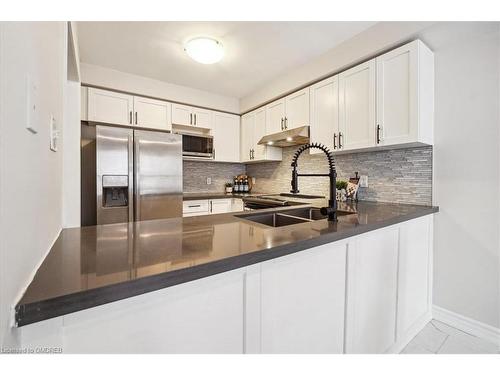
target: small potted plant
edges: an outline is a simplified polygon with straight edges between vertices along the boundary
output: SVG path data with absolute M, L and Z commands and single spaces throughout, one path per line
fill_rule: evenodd
M 346 199 L 346 190 L 348 185 L 347 181 L 342 180 L 338 180 L 336 183 L 336 199 L 339 201 L 345 201 Z
M 228 193 L 232 193 L 233 189 L 233 187 L 232 183 L 228 182 L 226 183 L 225 184 L 225 192 Z

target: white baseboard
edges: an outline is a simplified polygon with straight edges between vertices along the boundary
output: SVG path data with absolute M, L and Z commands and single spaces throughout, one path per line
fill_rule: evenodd
M 399 336 L 397 340 L 385 353 L 388 354 L 399 354 L 418 333 L 432 320 L 431 311 L 428 311 L 415 322 L 412 325 L 407 331 L 397 336 Z
M 435 305 L 433 305 L 432 315 L 433 319 L 437 320 L 477 337 L 486 340 L 495 344 L 500 345 L 500 329 L 456 313 Z

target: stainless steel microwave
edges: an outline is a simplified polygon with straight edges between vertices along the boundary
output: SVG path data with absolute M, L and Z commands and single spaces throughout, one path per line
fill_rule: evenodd
M 182 133 L 182 140 L 183 156 L 195 157 L 202 158 L 214 158 L 213 139 L 212 135 L 190 134 L 186 133 Z

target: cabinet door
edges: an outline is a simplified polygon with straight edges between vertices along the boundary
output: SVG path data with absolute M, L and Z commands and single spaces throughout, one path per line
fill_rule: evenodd
M 171 104 L 167 102 L 158 100 L 134 96 L 134 124 L 140 127 L 151 128 L 165 130 L 171 130 Z
M 417 101 L 418 93 L 417 81 L 418 59 L 417 43 L 413 42 L 396 49 L 376 58 L 377 74 L 377 125 L 380 126 L 379 145 L 390 145 L 403 143 L 416 142 L 418 135 Z
M 333 151 L 337 149 L 338 143 L 338 128 L 339 118 L 338 95 L 338 76 L 333 76 L 310 87 L 310 101 L 311 119 L 310 132 L 311 142 L 317 142 L 326 146 Z M 321 153 L 321 150 L 314 149 L 310 149 L 310 153 Z
M 183 125 L 194 125 L 193 122 L 194 118 L 193 120 L 192 107 L 179 104 L 172 103 L 172 124 Z
M 255 123 L 255 112 L 251 112 L 246 114 L 241 117 L 241 136 L 240 134 L 241 145 L 240 149 L 241 153 L 240 157 L 242 162 L 246 162 L 251 160 L 251 151 L 253 144 L 254 131 Z
M 216 161 L 235 162 L 240 162 L 240 116 L 214 112 L 213 132 L 215 159 Z
M 122 125 L 132 125 L 133 105 L 133 96 L 110 91 L 92 88 L 88 88 L 88 120 L 90 121 Z
M 302 126 L 308 126 L 310 123 L 310 91 L 308 87 L 304 89 L 289 95 L 285 99 L 285 128 L 287 130 Z
M 349 244 L 348 261 L 348 276 L 347 297 L 348 303 L 346 313 L 346 353 L 359 353 L 370 354 L 383 353 L 388 350 L 395 341 L 397 286 L 398 251 L 398 228 L 389 228 L 376 231 L 359 237 Z
M 357 149 L 375 146 L 375 130 L 376 126 L 375 121 L 375 61 L 374 59 L 347 70 L 339 75 L 339 88 L 340 124 L 339 122 L 341 142 L 340 142 L 341 150 Z
M 193 125 L 204 128 L 209 128 L 209 130 L 212 126 L 212 111 L 198 108 L 194 107 L 192 110 L 193 116 Z
M 343 353 L 344 325 L 346 242 L 335 242 L 301 252 L 262 263 L 261 270 L 261 344 L 263 353 Z
M 398 282 L 398 311 L 397 316 L 398 320 L 397 329 L 397 334 L 398 338 L 404 336 L 412 327 L 416 323 L 430 313 L 431 303 L 432 237 L 432 230 L 433 216 L 429 215 L 406 222 L 401 225 L 400 234 L 400 244 Z
M 216 199 L 210 200 L 210 213 L 213 214 L 226 213 L 231 212 L 232 203 L 230 198 L 226 199 Z
M 285 106 L 285 99 L 281 99 L 269 104 L 266 106 L 267 114 L 267 119 L 266 117 L 267 124 L 265 134 L 272 134 L 280 132 L 284 130 Z
M 269 146 L 261 145 L 257 145 L 261 138 L 265 136 L 266 132 L 266 107 L 259 108 L 255 112 L 255 116 L 254 135 L 252 148 L 253 150 L 253 160 L 266 160 L 266 148 Z

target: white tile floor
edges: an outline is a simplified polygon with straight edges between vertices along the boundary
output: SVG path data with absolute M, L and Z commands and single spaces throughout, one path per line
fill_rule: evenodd
M 402 351 L 401 354 L 500 354 L 500 347 L 490 342 L 471 335 L 450 326 L 437 320 L 431 320 Z

